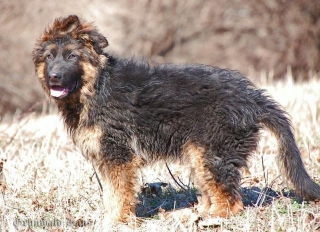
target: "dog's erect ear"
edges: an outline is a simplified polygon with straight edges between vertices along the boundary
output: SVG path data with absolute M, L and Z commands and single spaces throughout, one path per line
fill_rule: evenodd
M 95 51 L 99 54 L 103 53 L 103 49 L 108 46 L 108 42 L 106 38 L 101 34 L 99 33 L 95 30 L 90 30 L 92 31 L 88 31 L 80 35 L 81 38 L 87 42 L 89 42 L 93 47 Z
M 80 38 L 91 44 L 96 52 L 100 55 L 103 51 L 103 47 L 104 48 L 108 46 L 108 42 L 107 40 L 102 34 L 98 33 L 97 29 L 96 28 L 92 23 L 88 23 L 79 19 L 77 15 L 71 15 L 69 16 L 63 20 L 63 22 L 61 26 L 66 32 L 76 32 Z
M 66 33 L 70 33 L 70 32 L 74 31 L 79 28 L 80 24 L 80 20 L 79 20 L 78 16 L 74 15 L 71 15 L 63 19 L 59 19 L 54 22 L 54 28 L 58 31 Z
M 57 37 L 63 36 L 74 31 L 79 30 L 80 26 L 80 22 L 79 18 L 75 15 L 71 15 L 65 18 L 57 18 L 50 27 L 46 29 L 41 39 L 42 41 L 46 41 L 54 38 Z
M 91 45 L 94 50 L 99 54 L 103 54 L 103 49 L 108 46 L 108 42 L 106 38 L 101 34 L 97 31 L 96 27 L 92 24 L 79 19 L 79 17 L 75 15 L 69 15 L 68 17 L 62 18 L 57 18 L 54 22 L 52 26 L 46 29 L 40 41 L 42 42 L 50 40 L 58 37 L 62 37 L 68 34 L 74 39 L 79 39 L 83 41 L 86 45 Z

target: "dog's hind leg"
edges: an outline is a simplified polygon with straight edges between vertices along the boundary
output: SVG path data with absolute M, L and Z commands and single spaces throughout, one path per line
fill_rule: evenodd
M 221 161 L 217 160 L 215 165 L 212 160 L 208 160 L 205 148 L 201 147 L 189 142 L 183 147 L 183 154 L 184 158 L 191 166 L 194 175 L 195 183 L 202 195 L 200 203 L 197 210 L 204 215 L 207 215 L 221 217 L 229 217 L 243 210 L 243 205 L 239 191 L 240 185 L 240 171 L 231 164 L 222 163 L 221 165 L 216 165 Z

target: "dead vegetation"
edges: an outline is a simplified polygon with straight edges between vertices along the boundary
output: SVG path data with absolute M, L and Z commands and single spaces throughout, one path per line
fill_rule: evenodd
M 2 231 L 103 231 L 103 210 L 101 192 L 91 164 L 84 160 L 80 153 L 74 146 L 68 137 L 59 116 L 54 112 L 48 114 L 29 113 L 10 122 L 0 124 L 0 227 Z M 290 194 L 290 185 L 284 181 L 275 165 L 276 150 L 276 140 L 268 133 L 264 132 L 258 150 L 252 157 L 249 170 L 245 171 L 242 182 L 244 201 L 246 208 L 244 212 L 229 219 L 209 218 L 201 218 L 194 209 L 199 196 L 193 185 L 188 171 L 176 164 L 169 164 L 169 168 L 181 187 L 173 180 L 164 164 L 159 164 L 141 171 L 140 185 L 142 189 L 139 195 L 140 204 L 136 207 L 136 212 L 140 217 L 133 219 L 131 225 L 120 225 L 112 231 L 320 231 L 320 211 L 319 202 L 302 202 L 292 194 L 289 198 L 282 193 Z M 314 79 L 304 83 L 294 84 L 290 77 L 287 81 L 278 82 L 266 86 L 271 95 L 287 109 L 291 116 L 299 148 L 302 152 L 303 159 L 309 173 L 319 184 L 320 180 L 320 113 L 320 82 Z

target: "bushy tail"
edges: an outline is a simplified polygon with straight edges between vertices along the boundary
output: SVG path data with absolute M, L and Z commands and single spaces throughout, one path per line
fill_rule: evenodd
M 261 122 L 277 137 L 279 150 L 278 159 L 279 163 L 283 171 L 294 186 L 296 193 L 302 197 L 306 198 L 310 200 L 320 199 L 320 186 L 313 181 L 307 173 L 302 161 L 300 152 L 297 147 L 291 125 L 290 121 L 285 113 L 277 103 L 270 99 L 268 99 L 264 104 L 263 108 L 262 106 L 263 116 Z

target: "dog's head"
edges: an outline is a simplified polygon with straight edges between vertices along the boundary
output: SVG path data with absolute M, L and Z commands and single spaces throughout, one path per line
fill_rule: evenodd
M 106 38 L 98 32 L 92 24 L 81 21 L 76 15 L 71 15 L 65 18 L 57 18 L 52 25 L 45 30 L 42 36 L 37 42 L 33 52 L 33 59 L 38 77 L 46 93 L 57 100 L 65 99 L 74 93 L 83 91 L 89 94 L 93 91 L 93 86 L 100 67 L 106 62 L 106 57 L 102 55 L 104 48 L 108 46 L 108 42 Z

